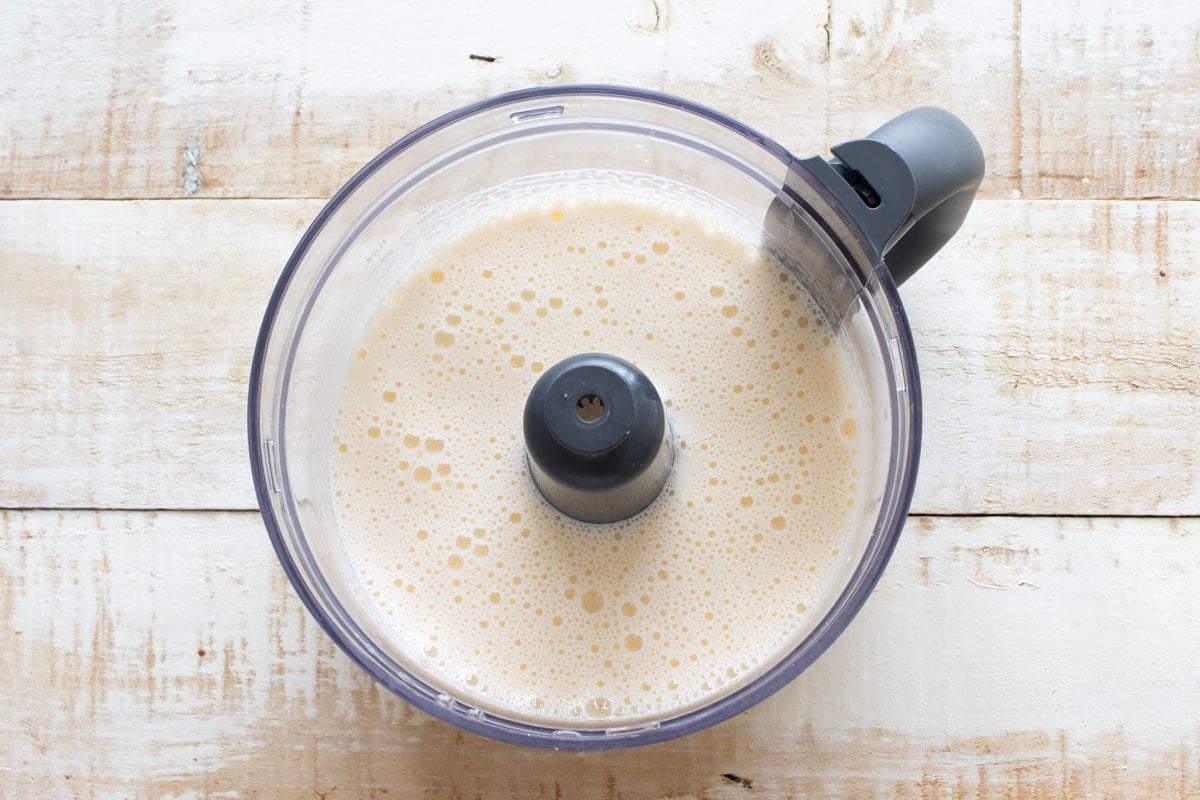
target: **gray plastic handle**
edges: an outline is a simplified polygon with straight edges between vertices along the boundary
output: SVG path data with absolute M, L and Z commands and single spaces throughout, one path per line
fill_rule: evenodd
M 828 162 L 818 156 L 801 160 L 802 165 L 836 195 L 882 256 L 897 285 L 903 282 L 948 242 L 963 222 L 984 175 L 984 156 L 977 139 L 962 121 L 945 110 L 922 106 L 899 115 L 864 138 L 849 141 L 830 148 L 835 158 Z

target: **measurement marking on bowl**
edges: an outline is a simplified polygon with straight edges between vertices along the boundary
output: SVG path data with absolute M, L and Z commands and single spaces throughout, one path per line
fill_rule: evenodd
M 888 339 L 888 346 L 891 360 L 895 365 L 900 365 L 903 361 L 899 340 L 893 337 Z M 897 393 L 906 392 L 907 388 L 902 369 L 895 370 L 896 389 Z
M 279 463 L 278 452 L 274 440 L 270 439 L 264 439 L 261 444 L 263 462 L 268 489 L 272 494 L 280 492 L 282 488 L 280 477 L 281 471 Z
M 565 110 L 563 106 L 559 105 L 517 111 L 510 114 L 510 119 L 512 123 L 517 124 L 527 122 L 538 119 L 556 117 L 562 116 Z
M 661 724 L 657 721 L 652 721 L 645 723 L 618 727 L 606 728 L 604 732 L 606 736 L 614 737 L 635 734 L 658 729 Z

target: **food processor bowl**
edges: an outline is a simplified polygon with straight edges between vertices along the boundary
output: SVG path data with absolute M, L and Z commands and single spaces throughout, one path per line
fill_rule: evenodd
M 444 116 L 403 137 L 360 170 L 321 211 L 298 243 L 270 299 L 253 360 L 249 397 L 249 451 L 260 509 L 280 562 L 308 610 L 340 648 L 381 684 L 429 714 L 479 734 L 518 744 L 570 750 L 604 749 L 651 743 L 689 734 L 743 711 L 787 684 L 818 657 L 850 623 L 879 579 L 902 530 L 913 492 L 921 438 L 921 398 L 915 351 L 892 269 L 904 278 L 957 230 L 983 171 L 977 142 L 946 112 L 923 108 L 899 125 L 834 149 L 835 160 L 795 158 L 777 143 L 719 112 L 664 94 L 609 86 L 571 86 L 527 90 L 489 99 Z M 348 357 L 372 315 L 396 285 L 441 243 L 546 195 L 623 195 L 683 208 L 697 208 L 762 245 L 811 295 L 846 355 L 855 393 L 862 400 L 863 498 L 830 588 L 778 656 L 693 708 L 657 716 L 548 724 L 458 695 L 393 640 L 346 553 L 331 490 L 332 428 Z

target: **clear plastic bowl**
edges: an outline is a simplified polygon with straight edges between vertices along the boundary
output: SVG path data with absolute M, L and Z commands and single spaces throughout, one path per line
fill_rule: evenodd
M 528 90 L 490 99 L 439 118 L 399 140 L 355 175 L 322 210 L 295 249 L 270 300 L 257 344 L 249 391 L 249 438 L 252 469 L 261 512 L 281 564 L 306 607 L 339 647 L 381 684 L 429 714 L 479 734 L 514 743 L 569 750 L 604 749 L 651 743 L 689 734 L 739 713 L 780 689 L 814 661 L 850 623 L 879 579 L 905 521 L 915 481 L 920 439 L 921 407 L 915 351 L 893 278 L 842 202 L 798 159 L 770 139 L 713 110 L 662 94 L 602 85 Z M 718 210 L 735 227 L 761 229 L 762 240 L 815 297 L 849 357 L 855 387 L 865 405 L 866 491 L 853 538 L 827 595 L 777 658 L 698 708 L 625 726 L 616 721 L 548 728 L 499 709 L 475 707 L 412 665 L 373 614 L 341 542 L 330 491 L 331 433 L 345 358 L 374 310 L 406 271 L 445 239 L 548 187 L 601 189 L 610 185 Z

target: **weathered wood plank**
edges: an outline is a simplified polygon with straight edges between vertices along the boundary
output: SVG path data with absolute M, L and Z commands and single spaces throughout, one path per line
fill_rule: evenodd
M 253 508 L 243 420 L 249 366 L 262 310 L 288 253 L 319 206 L 300 202 L 157 202 L 0 203 L 0 401 L 0 452 L 7 454 L 0 467 L 0 506 Z
M 1149 4 L 1120 0 L 1075 0 L 1052 4 L 1014 0 L 1021 8 L 1018 42 L 1020 54 L 1015 75 L 1021 99 L 1014 146 L 1022 167 L 1021 190 L 1025 196 L 1066 198 L 1087 197 L 1200 197 L 1200 65 L 1200 6 L 1189 0 L 1171 0 Z
M 961 233 L 936 259 L 901 288 L 918 341 L 927 420 L 923 467 L 914 507 L 927 513 L 1194 514 L 1200 511 L 1200 320 L 1194 311 L 1200 304 L 1200 203 L 1059 203 L 1041 202 L 979 204 Z
M 426 4 L 362 3 L 355 6 L 270 2 L 249 10 L 243 3 L 217 2 L 201 7 L 175 0 L 151 4 L 50 8 L 8 7 L 0 12 L 0 26 L 22 44 L 0 56 L 0 86 L 13 87 L 0 98 L 0 115 L 8 157 L 0 162 L 0 184 L 10 197 L 325 197 L 383 147 L 432 117 L 495 93 L 542 84 L 605 81 L 668 89 L 737 111 L 756 111 L 753 122 L 771 119 L 766 110 L 786 110 L 788 122 L 779 131 L 810 135 L 813 146 L 823 145 L 826 105 L 823 84 L 801 89 L 755 67 L 755 45 L 769 26 L 794 13 L 811 21 L 811 34 L 824 43 L 825 0 L 773 8 L 767 1 L 736 7 L 714 2 L 604 4 L 599 6 L 545 5 L 523 14 L 470 2 Z M 491 62 L 470 59 L 471 54 L 496 58 Z
M 722 775 L 738 775 L 764 796 L 927 798 L 998 797 L 1053 798 L 1118 797 L 1193 798 L 1200 794 L 1200 641 L 1193 635 L 1200 613 L 1193 577 L 1200 560 L 1200 528 L 1195 520 L 988 518 L 913 519 L 878 590 L 854 624 L 814 667 L 770 701 L 712 730 L 646 750 L 600 754 L 553 754 L 492 743 L 433 721 L 377 687 L 332 646 L 303 610 L 277 566 L 256 513 L 6 512 L 0 515 L 0 781 L 0 797 L 51 796 L 137 797 L 286 796 L 435 797 L 744 797 L 747 789 Z
M 594 6 L 546 5 L 524 15 L 471 2 L 294 6 L 280 1 L 248 7 L 228 0 L 201 5 L 162 0 L 153 4 L 6 4 L 0 14 L 8 45 L 0 55 L 0 196 L 15 198 L 325 197 L 393 139 L 442 112 L 502 91 L 542 84 L 613 82 L 671 91 L 720 108 L 759 128 L 803 155 L 863 133 L 908 106 L 933 102 L 957 111 L 978 131 L 990 164 L 984 195 L 1042 197 L 1200 197 L 1200 154 L 1195 151 L 1200 104 L 1199 14 L 1189 0 L 1157 3 L 1152 14 L 1133 0 L 1043 5 L 1000 0 L 932 0 L 904 5 L 876 0 L 728 3 L 711 0 L 650 0 Z
M 1070 203 L 990 201 L 978 203 L 959 238 L 902 289 L 918 341 L 925 394 L 926 432 L 915 510 L 922 513 L 1200 514 L 1200 363 L 1200 275 L 1200 203 Z M 0 301 L 0 452 L 0 507 L 254 508 L 243 439 L 246 379 L 255 335 L 272 284 L 304 224 L 320 208 L 316 201 L 68 202 L 0 203 L 0 263 L 6 264 Z

